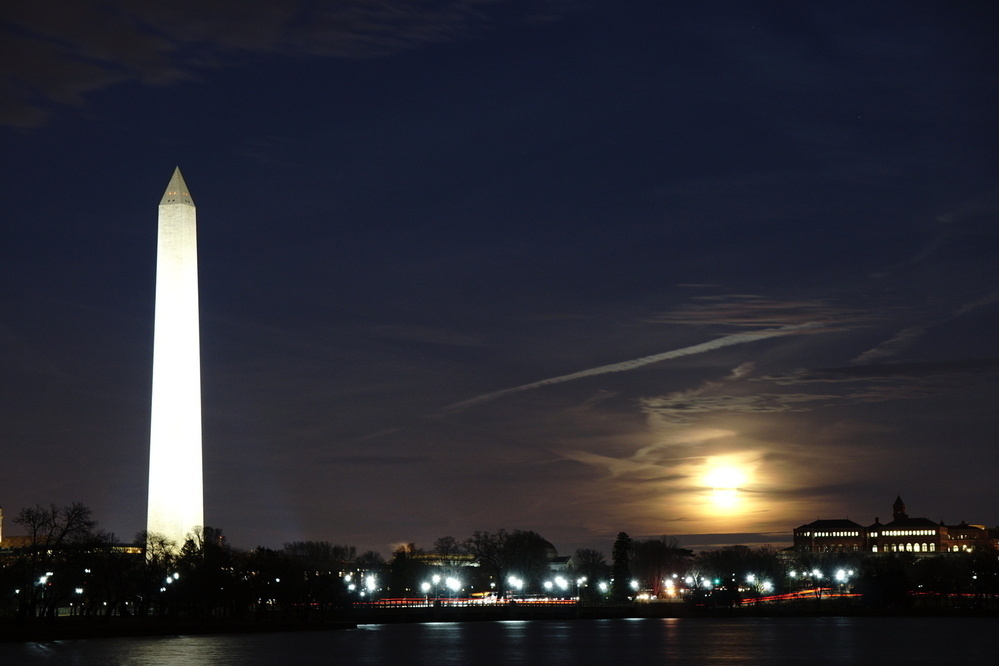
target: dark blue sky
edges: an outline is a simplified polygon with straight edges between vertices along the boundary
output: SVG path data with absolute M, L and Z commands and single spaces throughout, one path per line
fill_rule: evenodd
M 4 239 L 0 246 L 0 439 L 4 458 L 0 502 L 10 514 L 35 503 L 85 501 L 105 526 L 127 539 L 144 527 L 156 208 L 174 166 L 180 164 L 199 210 L 207 520 L 243 547 L 317 538 L 389 552 L 391 544 L 507 527 L 538 530 L 565 552 L 582 545 L 608 549 L 615 533 L 682 535 L 686 543 L 779 541 L 792 527 L 823 516 L 874 522 L 901 492 L 911 513 L 949 522 L 999 523 L 997 471 L 999 325 L 999 56 L 996 18 L 985 3 L 841 3 L 820 9 L 795 3 L 527 2 L 489 0 L 208 3 L 15 2 L 0 31 L 0 177 Z

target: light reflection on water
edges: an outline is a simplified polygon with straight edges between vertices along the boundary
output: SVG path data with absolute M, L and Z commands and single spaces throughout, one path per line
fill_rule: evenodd
M 0 644 L 0 664 L 65 664 L 71 666 L 165 666 L 199 664 L 212 666 L 282 664 L 443 664 L 575 666 L 626 663 L 702 664 L 893 663 L 991 663 L 990 639 L 999 625 L 999 618 L 783 618 L 705 619 L 657 619 L 365 625 L 350 631 L 280 633 L 276 634 L 110 639 L 45 643 Z

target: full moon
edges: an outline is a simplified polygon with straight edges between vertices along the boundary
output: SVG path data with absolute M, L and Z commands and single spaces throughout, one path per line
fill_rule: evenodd
M 715 490 L 726 490 L 730 489 L 735 490 L 745 483 L 747 476 L 744 471 L 738 468 L 730 466 L 713 468 L 705 477 L 706 484 Z
M 704 483 L 713 490 L 711 498 L 716 507 L 731 510 L 739 503 L 738 489 L 747 482 L 747 475 L 742 469 L 731 466 L 720 466 L 712 469 L 704 476 Z

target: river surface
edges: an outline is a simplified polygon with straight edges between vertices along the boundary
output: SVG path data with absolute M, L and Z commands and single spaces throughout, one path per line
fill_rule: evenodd
M 313 664 L 396 664 L 402 666 L 438 664 L 574 666 L 644 664 L 912 664 L 995 664 L 999 618 L 681 618 L 364 625 L 351 630 L 238 635 L 103 639 L 26 643 L 0 644 L 0 664 L 121 665 L 270 665 L 293 666 Z

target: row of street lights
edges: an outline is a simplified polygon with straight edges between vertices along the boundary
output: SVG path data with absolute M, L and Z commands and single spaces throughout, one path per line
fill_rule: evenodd
M 421 589 L 427 599 L 429 599 L 429 593 L 432 586 L 435 592 L 435 599 L 440 596 L 439 589 L 442 577 L 438 575 L 434 575 L 431 579 L 432 582 L 422 582 Z M 452 577 L 448 577 L 443 579 L 444 584 L 446 589 L 450 590 L 450 595 L 453 599 L 454 594 L 460 590 L 462 586 L 461 582 L 458 578 Z
M 359 591 L 359 595 L 363 597 L 374 593 L 377 589 L 377 578 L 373 575 L 368 575 L 361 578 L 359 582 L 355 582 L 353 574 L 348 573 L 343 576 L 343 580 L 347 587 L 348 591 L 352 592 Z
M 455 576 L 444 576 L 434 574 L 430 580 L 421 583 L 420 589 L 428 602 L 431 590 L 433 590 L 435 599 L 440 597 L 442 583 L 450 599 L 462 589 L 463 582 Z M 575 585 L 575 598 L 579 598 L 581 590 L 589 581 L 585 576 L 572 580 L 560 575 L 542 582 L 545 593 L 567 593 L 574 582 Z M 374 575 L 366 575 L 355 581 L 353 574 L 348 573 L 342 577 L 350 592 L 359 592 L 361 597 L 370 595 L 377 591 L 377 581 Z M 767 594 L 774 592 L 774 584 L 769 580 L 759 578 L 756 574 L 750 573 L 745 576 L 745 584 Z M 683 579 L 689 589 L 700 587 L 706 590 L 711 590 L 721 584 L 720 579 L 714 579 L 688 576 Z M 527 583 L 517 575 L 509 575 L 506 581 L 511 596 L 517 596 L 523 593 Z M 792 579 L 811 579 L 818 585 L 825 575 L 817 569 L 802 572 L 790 571 L 788 576 Z M 855 574 L 854 570 L 838 569 L 834 575 L 835 582 L 844 586 Z M 674 596 L 679 592 L 674 581 L 668 579 L 664 581 L 668 596 Z M 599 581 L 596 586 L 600 594 L 609 594 L 611 585 L 606 581 Z M 628 586 L 637 593 L 641 587 L 637 580 L 631 580 Z M 173 574 L 166 579 L 167 585 L 179 578 L 179 574 Z M 44 585 L 45 577 L 38 582 Z

